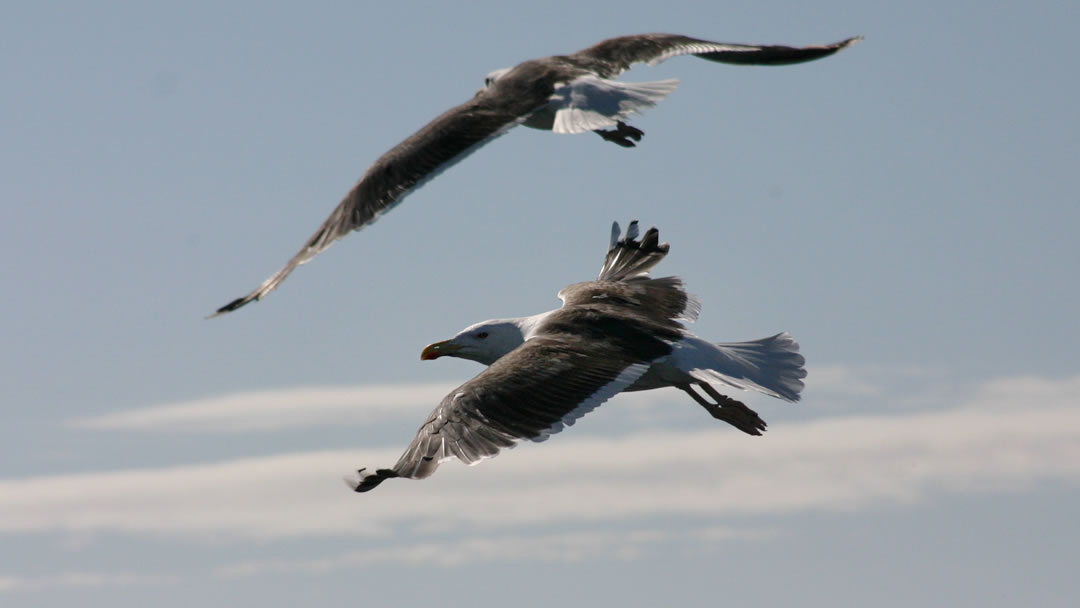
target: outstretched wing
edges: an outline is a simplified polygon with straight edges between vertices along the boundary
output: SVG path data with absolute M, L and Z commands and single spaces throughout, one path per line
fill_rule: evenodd
M 387 478 L 402 477 L 418 479 L 430 476 L 443 461 L 455 458 L 469 465 L 497 455 L 501 449 L 512 447 L 522 440 L 541 441 L 571 425 L 579 418 L 634 383 L 647 371 L 652 360 L 670 352 L 670 345 L 660 340 L 641 341 L 633 348 L 605 341 L 560 334 L 534 338 L 492 364 L 486 370 L 445 397 L 420 428 L 415 438 L 392 469 L 360 470 L 360 478 L 350 483 L 357 492 L 370 490 Z
M 596 281 L 577 283 L 565 288 L 558 293 L 565 306 L 593 304 L 604 304 L 634 309 L 636 313 L 661 323 L 677 320 L 695 321 L 700 311 L 700 300 L 684 291 L 682 280 L 677 277 L 649 278 L 648 271 L 665 257 L 671 247 L 666 243 L 659 243 L 657 228 L 650 228 L 639 241 L 638 223 L 635 219 L 628 225 L 626 237 L 620 239 L 621 230 L 617 222 L 613 223 L 610 244 L 603 266 Z
M 349 233 L 370 224 L 399 203 L 405 196 L 521 121 L 521 115 L 507 108 L 494 107 L 481 95 L 444 113 L 385 154 L 376 161 L 318 229 L 285 266 L 250 293 L 219 308 L 212 316 L 224 314 L 263 297 L 278 286 L 291 272 L 326 249 L 335 241 Z
M 654 65 L 675 56 L 688 54 L 716 62 L 746 65 L 783 65 L 811 61 L 828 56 L 861 40 L 861 35 L 831 44 L 796 47 L 777 45 L 754 45 L 714 42 L 673 34 L 654 33 L 624 36 L 608 39 L 569 56 L 570 60 L 596 73 L 603 78 L 613 78 L 638 62 Z
M 620 225 L 613 221 L 608 251 L 605 257 L 605 261 L 597 278 L 599 280 L 619 281 L 641 276 L 647 276 L 649 271 L 665 257 L 670 249 L 669 243 L 659 243 L 658 230 L 654 227 L 650 228 L 640 240 L 638 241 L 639 229 L 637 220 L 632 220 L 628 226 L 626 236 L 620 239 Z

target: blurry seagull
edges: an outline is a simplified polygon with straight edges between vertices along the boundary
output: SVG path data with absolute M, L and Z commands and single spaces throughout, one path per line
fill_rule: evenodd
M 490 367 L 446 396 L 429 416 L 396 464 L 390 469 L 362 470 L 345 479 L 356 492 L 366 492 L 390 477 L 421 479 L 432 475 L 441 462 L 455 458 L 471 465 L 493 456 L 523 440 L 538 442 L 561 430 L 618 393 L 673 386 L 685 392 L 711 415 L 750 435 L 760 435 L 767 424 L 748 406 L 719 392 L 714 384 L 729 388 L 750 389 L 791 402 L 798 401 L 806 373 L 797 342 L 786 332 L 753 341 L 715 344 L 688 332 L 679 320 L 695 321 L 701 304 L 685 292 L 678 277 L 650 278 L 647 272 L 666 256 L 670 245 L 658 243 L 658 230 L 651 227 L 639 241 L 636 220 L 621 240 L 618 223 L 613 225 L 609 250 L 597 280 L 570 285 L 559 292 L 563 307 L 529 317 L 485 321 L 468 327 L 449 340 L 428 345 L 420 355 L 425 361 L 447 355 L 477 361 Z
M 296 268 L 325 250 L 336 240 L 375 221 L 409 194 L 484 144 L 519 124 L 560 133 L 579 133 L 591 131 L 620 146 L 632 148 L 644 132 L 623 122 L 630 114 L 650 108 L 674 90 L 678 80 L 630 83 L 611 80 L 637 62 L 655 65 L 671 57 L 688 54 L 716 62 L 747 65 L 786 65 L 824 58 L 861 40 L 861 36 L 831 44 L 802 47 L 718 43 L 672 34 L 645 34 L 612 38 L 573 54 L 525 61 L 516 66 L 490 72 L 484 87 L 470 100 L 447 111 L 377 159 L 314 234 L 287 264 L 253 291 L 219 308 L 211 317 L 237 309 L 270 293 Z

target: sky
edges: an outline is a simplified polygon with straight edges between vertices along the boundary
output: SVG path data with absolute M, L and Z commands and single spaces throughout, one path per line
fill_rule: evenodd
M 661 3 L 389 3 L 27 2 L 5 7 L 0 22 L 0 165 L 2 309 L 0 340 L 0 603 L 5 606 L 372 605 L 524 605 L 955 606 L 1076 605 L 1080 551 L 1080 378 L 1077 263 L 1080 258 L 1080 83 L 1073 41 L 1080 8 L 1075 2 L 672 2 Z M 710 418 L 676 390 L 620 395 L 546 443 L 521 446 L 472 468 L 449 462 L 424 482 L 394 481 L 357 496 L 340 481 L 351 469 L 392 464 L 441 397 L 482 369 L 468 360 L 419 361 L 420 349 L 483 319 L 529 315 L 556 307 L 561 287 L 596 276 L 612 222 L 635 218 L 673 245 L 656 275 L 680 275 L 705 306 L 693 332 L 716 341 L 747 340 L 789 330 L 807 358 L 807 389 L 798 405 L 738 392 L 770 425 L 764 437 L 749 437 Z M 295 252 L 375 159 L 442 111 L 471 97 L 489 71 L 535 57 L 573 52 L 610 36 L 654 31 L 740 43 L 816 44 L 863 34 L 865 42 L 818 62 L 784 67 L 725 66 L 684 57 L 623 74 L 624 81 L 681 79 L 679 90 L 631 123 L 647 134 L 631 151 L 589 136 L 514 129 L 424 186 L 376 224 L 343 240 L 295 273 L 267 298 L 222 318 L 203 317 L 259 284 Z

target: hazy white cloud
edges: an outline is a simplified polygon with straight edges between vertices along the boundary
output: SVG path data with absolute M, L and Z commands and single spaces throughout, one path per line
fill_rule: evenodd
M 68 421 L 68 426 L 81 429 L 188 432 L 219 431 L 269 431 L 317 425 L 362 424 L 391 419 L 418 418 L 433 409 L 456 385 L 452 383 L 433 383 L 429 384 L 346 387 L 313 387 L 245 392 L 186 401 L 125 411 Z
M 636 559 L 662 543 L 690 540 L 697 545 L 742 540 L 757 541 L 773 538 L 774 532 L 764 529 L 711 527 L 687 532 L 676 532 L 651 529 L 607 531 L 577 531 L 565 533 L 533 535 L 495 535 L 438 542 L 411 543 L 356 550 L 314 559 L 288 559 L 254 560 L 227 564 L 217 569 L 218 576 L 235 577 L 298 572 L 311 574 L 375 564 L 390 565 L 455 567 L 479 563 L 518 561 L 538 561 L 569 562 L 606 559 Z
M 244 392 L 153 406 L 67 421 L 69 427 L 81 429 L 168 432 L 237 432 L 274 431 L 314 426 L 371 424 L 391 420 L 418 419 L 435 407 L 443 397 L 456 387 L 457 383 L 433 383 L 429 384 L 338 387 L 312 387 Z M 816 367 L 811 370 L 810 389 L 816 393 L 857 397 L 878 397 L 882 391 L 871 379 L 875 374 L 858 368 L 837 365 Z M 632 419 L 643 424 L 656 419 L 659 412 L 646 411 L 676 401 L 685 401 L 685 396 L 675 390 L 619 395 L 618 405 L 632 412 Z M 755 394 L 743 392 L 739 397 L 759 402 Z
M 850 416 L 776 426 L 762 438 L 749 437 L 708 420 L 705 429 L 692 431 L 646 430 L 619 437 L 589 437 L 586 423 L 542 445 L 529 444 L 473 468 L 447 462 L 434 477 L 423 481 L 391 480 L 370 494 L 356 495 L 346 490 L 339 475 L 354 467 L 392 465 L 404 445 L 384 449 L 307 452 L 205 464 L 0 481 L 0 533 L 61 531 L 168 535 L 197 538 L 336 536 L 493 529 L 524 525 L 627 521 L 658 515 L 703 516 L 779 514 L 808 509 L 844 510 L 927 499 L 939 493 L 1018 489 L 1041 480 L 1080 480 L 1080 410 L 1074 402 L 1080 388 L 1079 376 L 1067 379 L 1015 378 L 986 383 L 957 407 L 915 413 Z
M 51 588 L 84 588 L 97 587 L 168 584 L 177 582 L 177 578 L 170 575 L 156 575 L 140 573 L 122 572 L 68 572 L 64 573 L 35 576 L 10 576 L 0 575 L 0 593 L 9 592 L 28 592 Z
M 875 364 L 853 365 L 809 365 L 804 395 L 804 405 L 815 410 L 833 413 L 839 410 L 865 410 L 868 404 L 876 409 L 884 406 L 893 411 L 948 407 L 967 401 L 970 388 L 958 385 L 947 378 L 941 370 L 914 366 L 887 366 Z
M 882 390 L 879 384 L 872 382 L 869 378 L 870 374 L 852 366 L 842 365 L 826 365 L 824 366 L 808 366 L 807 389 L 817 392 L 848 395 L 858 397 L 875 397 L 881 394 Z

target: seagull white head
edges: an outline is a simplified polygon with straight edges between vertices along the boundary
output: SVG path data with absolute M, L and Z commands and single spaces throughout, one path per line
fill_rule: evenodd
M 525 342 L 524 319 L 498 319 L 477 323 L 461 331 L 451 339 L 429 345 L 421 353 L 421 360 L 432 360 L 444 355 L 472 360 L 485 365 L 490 365 Z

